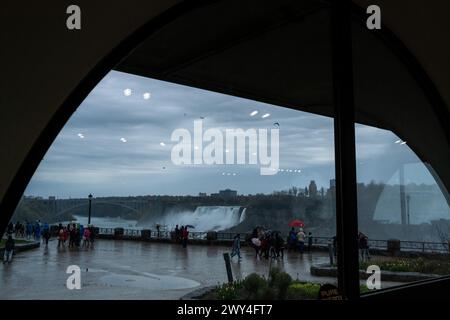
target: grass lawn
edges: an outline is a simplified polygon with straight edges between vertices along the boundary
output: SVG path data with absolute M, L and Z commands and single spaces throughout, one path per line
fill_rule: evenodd
M 360 263 L 360 269 L 366 269 L 370 265 L 378 265 L 381 270 L 391 271 L 398 272 L 416 272 L 428 274 L 450 275 L 450 258 L 437 260 L 438 259 L 411 258 L 392 258 L 390 259 L 373 259 L 369 261 Z

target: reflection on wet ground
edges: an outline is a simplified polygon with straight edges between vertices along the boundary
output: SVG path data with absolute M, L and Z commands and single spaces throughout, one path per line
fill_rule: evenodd
M 12 264 L 0 265 L 0 299 L 177 299 L 189 292 L 201 287 L 214 285 L 227 281 L 223 253 L 229 251 L 229 247 L 192 245 L 184 250 L 180 245 L 127 241 L 98 240 L 94 249 L 57 249 L 57 241 L 50 241 L 48 246 L 15 255 Z M 242 261 L 238 262 L 237 258 L 232 259 L 232 271 L 235 278 L 240 279 L 253 272 L 267 276 L 270 263 L 283 269 L 295 279 L 336 283 L 334 278 L 312 277 L 309 271 L 310 265 L 328 262 L 326 253 L 319 252 L 300 254 L 292 252 L 285 253 L 284 260 L 272 261 L 255 259 L 253 249 L 242 247 Z M 67 290 L 66 281 L 69 276 L 66 272 L 68 265 L 78 265 L 81 269 L 82 290 Z

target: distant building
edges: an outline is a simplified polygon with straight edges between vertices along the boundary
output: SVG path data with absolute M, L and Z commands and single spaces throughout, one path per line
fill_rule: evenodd
M 336 181 L 335 179 L 331 179 L 330 181 L 330 185 L 328 190 L 327 191 L 327 196 L 331 197 L 330 196 L 334 198 L 335 197 L 336 189 Z
M 219 196 L 223 198 L 233 198 L 237 197 L 237 192 L 236 190 L 226 189 L 224 190 L 220 190 L 219 192 Z
M 337 187 L 336 186 L 336 180 L 335 179 L 331 179 L 330 182 L 330 189 Z
M 312 197 L 316 197 L 318 192 L 317 187 L 317 186 L 314 180 L 311 180 L 310 184 L 309 185 L 308 192 L 309 190 L 309 196 Z
M 200 192 L 198 196 L 201 197 L 206 197 L 207 195 L 207 193 L 204 193 Z

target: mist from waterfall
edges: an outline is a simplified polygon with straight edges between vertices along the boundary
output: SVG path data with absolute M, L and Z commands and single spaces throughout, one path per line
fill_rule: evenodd
M 177 224 L 180 228 L 181 226 L 190 225 L 194 226 L 194 231 L 199 232 L 214 231 L 218 231 L 227 229 L 237 225 L 245 219 L 245 207 L 241 214 L 241 206 L 198 206 L 194 212 L 190 211 L 176 212 L 170 213 L 160 218 L 156 223 L 167 226 L 167 230 L 173 230 Z

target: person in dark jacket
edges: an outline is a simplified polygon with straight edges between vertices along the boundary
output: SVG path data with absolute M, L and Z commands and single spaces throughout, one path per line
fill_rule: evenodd
M 307 248 L 308 252 L 311 252 L 313 241 L 313 237 L 311 232 L 309 232 L 308 235 L 308 246 Z
M 234 238 L 233 243 L 231 257 L 232 259 L 236 254 L 238 257 L 239 262 L 241 260 L 240 249 L 240 234 L 237 234 Z
M 15 243 L 11 235 L 9 235 L 7 240 L 5 244 L 4 258 L 3 261 L 4 263 L 8 263 L 12 261 L 12 258 L 15 246 Z
M 288 247 L 290 250 L 298 247 L 297 240 L 297 232 L 296 232 L 294 227 L 292 227 L 289 233 L 288 238 Z
M 45 245 L 48 245 L 48 242 L 51 236 L 50 230 L 47 228 L 46 227 L 43 231 L 43 240 L 45 243 Z
M 282 237 L 279 233 L 276 233 L 275 240 L 276 245 L 275 246 L 276 251 L 276 255 L 277 259 L 279 257 L 284 258 L 284 249 L 285 243 Z
M 182 231 L 182 242 L 183 248 L 186 248 L 187 246 L 189 234 L 188 228 L 186 225 Z
M 7 227 L 7 235 L 12 235 L 14 231 L 14 224 L 11 222 L 10 222 Z

